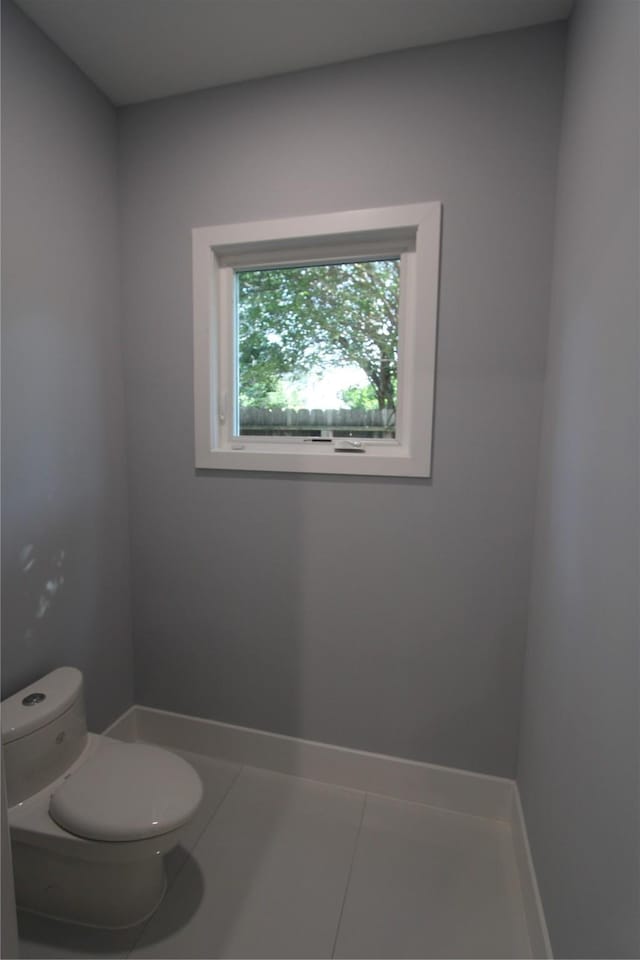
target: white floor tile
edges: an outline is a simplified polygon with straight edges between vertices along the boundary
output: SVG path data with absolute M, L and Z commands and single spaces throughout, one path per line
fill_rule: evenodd
M 124 931 L 99 930 L 71 924 L 67 924 L 19 911 L 18 915 L 19 931 L 19 955 L 22 960 L 50 960 L 82 958 L 113 958 L 126 957 L 140 935 L 142 928 L 134 928 Z
M 204 785 L 204 800 L 181 845 L 168 859 L 169 892 L 153 919 L 138 929 L 116 932 L 92 930 L 20 914 L 21 956 L 25 958 L 167 957 L 330 957 L 337 934 L 336 957 L 390 957 L 529 957 L 529 946 L 510 830 L 505 823 L 452 813 L 426 806 L 368 795 L 363 815 L 364 793 L 269 772 L 176 750 L 197 768 Z
M 340 925 L 335 956 L 344 958 L 525 957 L 530 953 L 510 832 L 506 824 L 399 801 L 369 795 Z
M 193 847 L 223 800 L 240 771 L 240 765 L 175 749 L 171 750 L 185 759 L 198 771 L 203 784 L 203 800 L 194 818 L 186 828 L 181 843 L 165 859 L 168 883 L 170 884 L 181 868 L 188 853 Z
M 150 922 L 132 956 L 157 958 L 170 957 L 329 957 L 331 953 L 362 813 L 364 794 L 245 767 L 175 881 L 160 911 Z

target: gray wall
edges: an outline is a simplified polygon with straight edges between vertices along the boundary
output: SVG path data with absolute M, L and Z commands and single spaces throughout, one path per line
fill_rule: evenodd
M 559 174 L 553 289 L 531 612 L 518 780 L 555 954 L 561 957 L 639 957 L 640 951 L 638 796 L 639 729 L 638 722 L 638 435 L 638 264 L 638 171 L 639 7 L 634 2 L 580 3 L 572 18 Z
M 122 238 L 132 533 L 136 698 L 140 703 L 325 741 L 506 775 L 514 775 L 530 566 L 538 442 L 547 329 L 550 256 L 565 26 L 555 25 L 376 58 L 127 108 L 121 112 Z M 192 226 L 427 200 L 445 202 L 433 480 L 429 482 L 194 472 L 193 436 L 191 253 Z
M 132 702 L 132 677 L 123 392 L 117 243 L 116 122 L 114 110 L 83 76 L 11 3 L 3 3 L 2 44 L 3 132 L 2 275 L 2 648 L 2 693 L 3 697 L 58 665 L 74 665 L 86 672 L 88 719 L 94 728 L 102 727 Z

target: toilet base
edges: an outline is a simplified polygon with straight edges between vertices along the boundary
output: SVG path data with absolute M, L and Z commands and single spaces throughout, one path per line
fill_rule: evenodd
M 99 862 L 68 857 L 48 849 L 40 849 L 29 844 L 18 842 L 12 845 L 16 901 L 18 908 L 67 922 L 100 928 L 119 929 L 134 926 L 149 917 L 158 908 L 166 889 L 166 880 L 163 856 L 159 854 L 131 862 Z

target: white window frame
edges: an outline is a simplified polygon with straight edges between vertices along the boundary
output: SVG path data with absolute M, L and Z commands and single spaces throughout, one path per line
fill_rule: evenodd
M 439 202 L 425 203 L 197 228 L 193 229 L 195 468 L 353 475 L 430 477 L 431 465 L 441 221 L 442 208 Z M 400 257 L 400 292 L 398 397 L 395 438 L 317 443 L 297 437 L 234 437 L 235 355 L 234 306 L 234 270 L 392 257 Z

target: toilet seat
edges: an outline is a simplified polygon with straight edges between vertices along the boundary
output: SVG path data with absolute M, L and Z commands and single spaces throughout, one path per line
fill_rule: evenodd
M 171 832 L 190 819 L 202 799 L 202 786 L 199 776 L 188 763 L 165 749 L 137 743 L 124 743 L 102 737 L 99 749 L 58 787 L 50 798 L 49 814 L 58 826 L 75 835 L 90 840 L 117 842 L 142 840 Z

